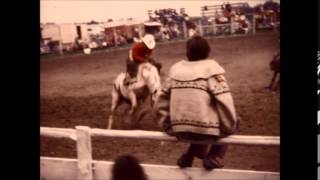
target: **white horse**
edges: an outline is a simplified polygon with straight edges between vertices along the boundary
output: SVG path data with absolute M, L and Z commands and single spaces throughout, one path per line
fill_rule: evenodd
M 160 91 L 161 85 L 160 76 L 158 71 L 156 67 L 149 63 L 141 63 L 138 68 L 137 79 L 134 83 L 127 85 L 124 84 L 125 76 L 126 78 L 127 73 L 120 73 L 116 78 L 113 84 L 112 95 L 111 112 L 108 119 L 108 129 L 112 129 L 113 120 L 113 116 L 117 108 L 121 103 L 125 101 L 131 103 L 131 108 L 128 114 L 132 115 L 139 106 L 143 102 L 151 95 L 151 104 L 153 105 Z

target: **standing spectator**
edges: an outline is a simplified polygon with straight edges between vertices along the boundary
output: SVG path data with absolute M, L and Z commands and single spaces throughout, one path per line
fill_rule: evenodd
M 232 6 L 228 3 L 221 9 L 223 9 L 223 13 L 224 17 L 226 17 L 228 19 L 228 23 L 231 22 L 231 18 L 233 15 L 232 10 Z
M 249 23 L 244 14 L 240 14 L 238 22 L 239 23 L 239 27 L 238 31 L 241 33 L 243 33 L 247 34 L 249 30 Z
M 112 180 L 146 180 L 148 179 L 145 173 L 143 168 L 140 164 L 138 160 L 134 157 L 130 155 L 125 155 L 118 157 L 115 161 L 112 170 Z
M 224 75 L 224 69 L 214 60 L 208 58 L 210 51 L 210 47 L 207 41 L 203 38 L 199 36 L 195 36 L 187 41 L 186 49 L 188 61 L 183 60 L 175 64 L 170 68 L 168 80 L 165 83 L 156 103 L 155 107 L 157 118 L 162 129 L 170 135 L 175 136 L 180 140 L 191 143 L 186 153 L 181 156 L 177 161 L 177 165 L 182 168 L 187 167 L 191 167 L 195 156 L 203 160 L 203 166 L 209 170 L 224 167 L 223 158 L 227 150 L 227 145 L 213 145 L 203 144 L 203 141 L 214 140 L 234 133 L 238 125 L 238 121 L 231 93 Z

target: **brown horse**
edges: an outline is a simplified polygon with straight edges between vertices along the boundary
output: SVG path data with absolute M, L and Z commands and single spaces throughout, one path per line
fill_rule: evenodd
M 278 75 L 278 74 L 280 75 L 280 51 L 278 51 L 274 56 L 274 57 L 270 63 L 269 66 L 270 64 L 270 69 L 274 72 L 269 86 L 267 87 L 272 90 L 277 90 L 279 88 L 280 84 L 280 77 L 278 79 L 277 84 L 276 82 L 274 89 L 273 86 Z

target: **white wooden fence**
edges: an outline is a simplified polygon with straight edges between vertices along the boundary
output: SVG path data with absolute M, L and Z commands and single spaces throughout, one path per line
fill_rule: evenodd
M 56 158 L 48 157 L 41 157 L 40 176 L 42 180 L 65 180 L 70 179 L 87 180 L 109 180 L 111 177 L 111 170 L 113 162 L 92 160 L 92 154 L 91 137 L 95 137 L 100 136 L 112 138 L 124 138 L 146 140 L 144 139 L 163 141 L 177 141 L 177 138 L 169 136 L 161 132 L 134 130 L 108 130 L 91 128 L 84 126 L 76 126 L 76 129 L 56 128 L 41 127 L 40 132 L 41 136 L 57 138 L 66 138 L 74 140 L 77 142 L 77 159 Z M 170 179 L 181 180 L 189 179 L 198 180 L 207 180 L 212 179 L 227 180 L 237 180 L 241 179 L 256 180 L 279 180 L 281 175 L 277 172 L 257 171 L 224 169 L 216 169 L 212 171 L 207 171 L 202 168 L 192 168 L 180 169 L 176 166 L 154 165 L 142 164 L 143 167 L 150 180 Z M 252 136 L 232 135 L 217 141 L 205 142 L 209 144 L 220 143 L 237 145 L 260 146 L 280 146 L 280 141 L 279 137 L 269 136 Z

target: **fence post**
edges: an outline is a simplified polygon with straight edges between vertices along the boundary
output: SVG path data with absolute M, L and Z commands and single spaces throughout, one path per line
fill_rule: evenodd
M 256 32 L 256 18 L 254 14 L 253 16 L 252 20 L 253 18 L 252 26 L 253 34 L 257 33 Z
M 232 35 L 235 31 L 234 30 L 234 17 L 231 17 L 230 27 L 231 33 Z
M 217 28 L 215 18 L 213 21 L 213 34 L 216 35 L 217 33 Z
M 201 19 L 197 22 L 199 22 L 199 28 L 200 36 L 203 36 L 203 28 Z
M 183 21 L 183 26 L 184 38 L 187 39 L 188 37 L 188 32 L 186 24 L 186 21 Z
M 91 180 L 93 179 L 92 166 L 92 150 L 91 141 L 90 128 L 86 126 L 76 126 L 77 144 L 77 148 L 78 168 L 78 180 Z
M 60 55 L 63 55 L 63 51 L 62 38 L 62 34 L 60 25 L 57 25 L 59 33 L 59 51 Z
M 114 39 L 115 47 L 119 46 L 118 45 L 118 36 L 116 30 L 116 28 L 113 28 Z

